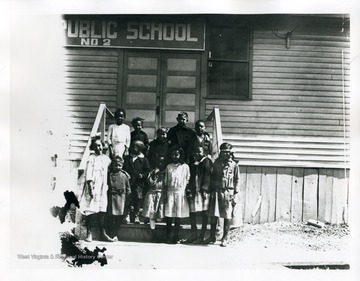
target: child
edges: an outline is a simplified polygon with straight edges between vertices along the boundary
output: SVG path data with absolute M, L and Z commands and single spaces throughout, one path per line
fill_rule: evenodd
M 130 200 L 131 193 L 129 180 L 130 176 L 126 171 L 122 170 L 123 165 L 124 161 L 120 156 L 116 156 L 112 162 L 112 170 L 109 176 L 108 209 L 107 207 L 108 216 L 108 220 L 111 226 L 109 228 L 109 232 L 112 236 L 117 235 L 123 218 L 127 211 Z
M 165 188 L 164 194 L 166 225 L 166 243 L 177 243 L 179 239 L 180 223 L 180 218 L 184 218 L 189 216 L 189 207 L 188 202 L 186 196 L 186 192 L 187 186 L 189 182 L 190 176 L 189 166 L 184 163 L 184 153 L 181 148 L 173 147 L 170 152 L 170 156 L 172 163 L 168 164 L 165 170 L 165 178 L 164 182 Z M 175 233 L 173 241 L 171 241 L 170 236 L 173 219 L 175 217 Z
M 147 156 L 147 152 L 149 145 L 149 140 L 147 134 L 142 130 L 143 126 L 143 121 L 145 120 L 139 117 L 137 117 L 133 119 L 131 123 L 134 129 L 135 130 L 131 132 L 131 142 L 135 141 L 136 140 L 142 141 L 145 146 L 145 150 L 141 152 L 146 156 Z
M 191 234 L 189 238 L 184 242 L 189 243 L 203 243 L 207 226 L 208 218 L 207 213 L 209 202 L 210 197 L 209 193 L 210 185 L 210 179 L 212 168 L 212 161 L 209 156 L 205 153 L 205 149 L 202 147 L 197 147 L 195 155 L 195 161 L 190 167 L 190 181 L 189 185 L 190 197 L 189 203 L 190 207 L 190 212 Z M 196 217 L 196 212 L 201 212 L 202 224 L 201 233 L 199 238 L 197 234 Z
M 213 243 L 217 240 L 215 236 L 216 230 L 216 226 L 218 217 L 224 218 L 224 228 L 220 246 L 226 247 L 227 243 L 226 241 L 230 226 L 230 221 L 233 217 L 233 212 L 235 205 L 235 197 L 239 190 L 239 177 L 240 179 L 239 167 L 233 159 L 232 146 L 230 143 L 224 143 L 220 145 L 220 150 L 219 157 L 214 161 L 213 170 L 211 178 L 211 190 L 210 188 L 211 196 L 209 210 L 209 214 L 212 218 L 211 227 L 211 236 L 203 243 Z
M 169 129 L 167 138 L 169 143 L 171 147 L 178 146 L 184 151 L 184 159 L 186 163 L 189 163 L 189 157 L 188 153 L 189 149 L 189 144 L 190 140 L 194 138 L 196 134 L 194 130 L 186 126 L 186 124 L 188 121 L 188 114 L 185 112 L 180 112 L 177 117 L 177 122 L 179 123 L 175 126 Z
M 166 128 L 162 127 L 156 131 L 157 137 L 156 139 L 150 142 L 148 154 L 148 158 L 150 165 L 150 166 L 153 170 L 155 167 L 155 162 L 158 156 L 161 155 L 165 157 L 165 160 L 167 163 L 168 159 L 168 151 L 169 145 L 167 141 L 167 132 Z
M 149 174 L 150 170 L 150 166 L 148 161 L 145 157 L 142 152 L 144 149 L 144 145 L 141 141 L 135 140 L 137 141 L 132 142 L 129 149 L 130 155 L 125 156 L 124 163 L 124 170 L 128 172 L 130 176 L 131 198 L 131 208 L 132 206 L 131 215 L 131 222 L 136 223 L 140 223 L 139 216 L 140 207 L 146 185 L 146 180 Z
M 107 181 L 107 177 L 108 167 L 111 161 L 110 158 L 102 153 L 103 148 L 103 144 L 100 137 L 96 135 L 91 141 L 90 149 L 94 151 L 94 154 L 91 154 L 88 159 L 85 173 L 86 183 L 83 199 L 82 209 L 85 215 L 85 220 L 87 235 L 85 241 L 92 242 L 91 227 L 90 223 L 92 217 L 97 216 L 100 229 L 100 238 L 106 241 L 111 242 L 115 241 L 108 236 L 105 230 L 105 216 L 107 208 L 107 192 L 108 188 Z
M 164 180 L 166 164 L 166 160 L 164 156 L 159 155 L 156 160 L 156 168 L 152 170 L 149 175 L 148 180 L 149 190 L 145 197 L 144 202 L 144 206 L 142 215 L 145 217 L 150 219 L 150 226 L 152 234 L 152 242 L 158 242 L 158 241 L 155 229 L 155 220 L 164 218 L 164 205 L 162 193 L 163 191 Z
M 116 123 L 109 126 L 108 133 L 108 141 L 110 152 L 110 156 L 113 157 L 119 156 L 122 157 L 128 154 L 128 149 L 130 145 L 131 136 L 130 135 L 130 127 L 122 122 L 126 117 L 126 113 L 124 109 L 119 108 L 115 111 L 114 115 Z
M 205 155 L 210 155 L 211 158 L 212 154 L 212 145 L 211 141 L 210 136 L 206 131 L 205 122 L 202 120 L 197 120 L 195 123 L 195 131 L 196 133 L 190 141 L 189 144 L 189 150 L 190 160 L 190 164 L 194 163 L 195 159 L 195 154 L 198 147 L 203 147 Z

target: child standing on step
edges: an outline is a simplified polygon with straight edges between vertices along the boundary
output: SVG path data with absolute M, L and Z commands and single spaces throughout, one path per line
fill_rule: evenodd
M 148 176 L 150 171 L 150 167 L 149 163 L 147 159 L 142 152 L 145 146 L 141 141 L 136 140 L 131 143 L 129 151 L 129 155 L 125 156 L 124 163 L 124 170 L 129 173 L 130 177 L 131 195 L 131 222 L 136 223 L 140 223 L 139 214 L 142 201 L 146 186 L 146 180 Z
M 178 113 L 177 119 L 176 119 L 178 123 L 173 127 L 170 128 L 168 132 L 167 137 L 170 147 L 181 147 L 184 152 L 184 161 L 189 164 L 189 157 L 190 159 L 189 150 L 189 146 L 190 142 L 196 135 L 195 131 L 187 126 L 188 118 L 188 114 L 189 113 L 181 111 L 183 112 Z
M 167 132 L 166 128 L 162 127 L 161 126 L 158 130 L 157 128 L 156 135 L 157 135 L 156 139 L 150 142 L 148 154 L 148 158 L 150 165 L 150 166 L 153 170 L 156 166 L 155 164 L 158 156 L 161 155 L 165 157 L 165 161 L 168 162 L 168 156 L 169 144 L 167 141 Z
M 211 158 L 205 151 L 204 147 L 198 146 L 195 151 L 195 161 L 190 167 L 190 182 L 189 184 L 190 200 L 189 199 L 190 210 L 191 236 L 184 242 L 189 243 L 203 243 L 207 226 L 208 221 L 208 217 L 207 213 L 209 204 L 210 194 L 209 195 L 210 187 L 210 180 L 212 169 L 213 164 Z M 202 226 L 199 238 L 197 232 L 196 218 L 196 214 L 200 212 L 201 216 Z
M 121 225 L 121 221 L 123 220 L 127 213 L 130 202 L 131 197 L 131 192 L 129 180 L 130 176 L 126 171 L 122 170 L 123 165 L 124 161 L 120 156 L 116 156 L 112 162 L 112 168 L 109 177 L 108 206 L 107 210 L 109 227 L 108 228 L 108 232 L 112 237 L 117 235 Z
M 144 201 L 144 205 L 142 214 L 145 218 L 149 218 L 150 222 L 150 226 L 152 234 L 152 242 L 159 242 L 156 234 L 155 227 L 156 220 L 160 220 L 164 218 L 164 211 L 163 192 L 166 163 L 165 156 L 159 155 L 156 159 L 156 168 L 151 171 L 148 178 L 148 184 L 149 190 L 146 195 Z
M 107 185 L 108 167 L 111 162 L 110 158 L 102 153 L 103 147 L 104 145 L 99 136 L 92 138 L 90 148 L 94 153 L 89 156 L 86 167 L 85 176 L 86 184 L 84 188 L 84 196 L 82 197 L 81 208 L 85 216 L 86 233 L 87 232 L 85 241 L 92 242 L 91 227 L 91 222 L 92 218 L 96 218 L 99 224 L 100 230 L 100 239 L 106 241 L 111 242 L 115 241 L 109 237 L 105 230 L 105 218 L 107 207 L 107 199 L 108 183 Z
M 141 152 L 147 157 L 147 153 L 149 145 L 149 141 L 147 133 L 142 130 L 143 126 L 143 123 L 144 119 L 140 117 L 137 117 L 133 119 L 131 123 L 133 127 L 134 130 L 131 133 L 131 142 L 135 141 L 136 140 L 142 141 L 145 146 L 144 151 Z
M 219 156 L 215 161 L 213 167 L 213 172 L 212 172 L 210 189 L 211 195 L 209 210 L 209 214 L 212 218 L 211 225 L 211 236 L 203 243 L 214 243 L 216 240 L 216 227 L 218 218 L 220 217 L 224 219 L 223 237 L 222 237 L 220 246 L 226 247 L 227 243 L 227 237 L 230 227 L 230 220 L 234 217 L 235 197 L 239 190 L 240 174 L 238 165 L 233 159 L 232 145 L 229 143 L 224 143 L 220 145 L 220 151 Z
M 203 147 L 205 155 L 210 155 L 211 158 L 212 154 L 212 144 L 209 133 L 206 130 L 205 122 L 202 120 L 197 120 L 195 123 L 195 131 L 196 133 L 192 138 L 189 143 L 189 161 L 190 165 L 195 162 L 196 155 L 196 151 L 198 147 Z
M 126 113 L 124 109 L 119 108 L 115 111 L 114 116 L 116 123 L 109 126 L 108 133 L 108 141 L 110 152 L 110 156 L 113 157 L 119 156 L 122 157 L 128 154 L 128 151 L 130 144 L 131 137 L 130 132 L 130 127 L 122 122 L 126 117 Z
M 189 217 L 189 207 L 186 195 L 186 190 L 189 182 L 190 176 L 190 172 L 189 167 L 184 161 L 184 150 L 178 147 L 173 147 L 170 151 L 170 158 L 172 163 L 168 164 L 165 171 L 165 181 L 164 179 L 165 190 L 164 194 L 166 225 L 166 243 L 177 243 L 179 240 L 180 223 L 181 223 L 180 219 L 183 218 Z M 175 220 L 175 234 L 172 241 L 170 237 L 173 220 Z

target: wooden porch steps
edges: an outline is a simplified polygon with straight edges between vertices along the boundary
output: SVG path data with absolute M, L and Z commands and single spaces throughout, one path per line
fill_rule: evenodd
M 149 224 L 142 224 L 127 224 L 121 225 L 117 235 L 119 241 L 144 242 L 151 242 L 152 238 L 152 235 Z M 156 223 L 156 233 L 160 241 L 165 241 L 166 235 L 166 223 Z M 180 239 L 186 239 L 190 236 L 191 232 L 190 225 L 184 224 L 186 225 L 181 225 L 181 227 L 179 235 Z M 75 230 L 75 234 L 79 240 L 84 240 L 86 236 L 86 228 L 82 225 L 78 225 Z M 92 234 L 93 240 L 99 240 L 99 228 L 95 225 L 92 229 Z M 210 226 L 209 224 L 206 233 L 207 238 L 210 234 Z M 197 225 L 198 230 L 198 234 L 200 234 L 201 225 Z M 172 236 L 174 232 L 173 228 L 171 234 Z

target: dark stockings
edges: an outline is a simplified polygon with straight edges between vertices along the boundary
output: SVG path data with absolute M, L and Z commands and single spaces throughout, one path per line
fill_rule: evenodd
M 210 237 L 205 240 L 204 243 L 208 244 L 212 244 L 216 242 L 216 230 L 218 218 L 216 217 L 211 217 L 211 224 Z
M 205 234 L 207 227 L 208 220 L 208 216 L 206 211 L 202 211 L 201 215 L 202 217 L 202 227 L 200 235 L 199 239 L 200 237 L 201 243 L 204 240 Z
M 180 222 L 180 218 L 175 218 L 175 226 L 174 237 L 172 241 L 170 237 L 172 225 L 173 219 L 174 218 L 168 217 L 166 219 L 166 243 L 176 243 L 179 241 L 179 237 L 180 227 L 181 226 Z
M 219 246 L 226 247 L 227 243 L 227 238 L 230 227 L 230 219 L 224 219 L 224 221 L 223 236 L 221 240 L 221 245 Z

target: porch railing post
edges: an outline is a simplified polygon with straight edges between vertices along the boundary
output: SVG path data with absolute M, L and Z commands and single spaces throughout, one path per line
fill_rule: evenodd
M 105 141 L 105 137 L 106 121 L 106 110 L 103 110 L 102 117 L 101 122 L 100 120 L 100 125 L 99 129 L 101 134 L 101 137 L 102 141 Z M 105 109 L 106 108 L 106 104 L 105 103 L 102 103 L 99 105 Z

